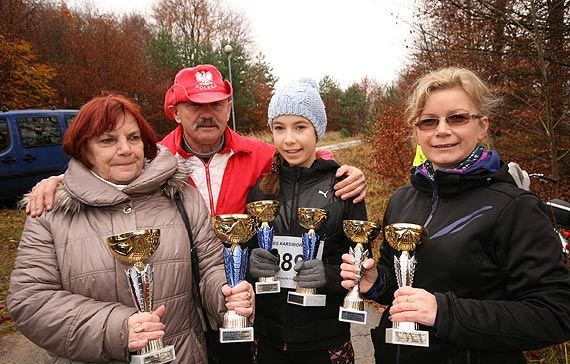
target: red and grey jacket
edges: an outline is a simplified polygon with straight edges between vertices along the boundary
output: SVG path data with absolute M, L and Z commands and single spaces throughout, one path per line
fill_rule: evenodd
M 225 141 L 224 148 L 216 154 L 206 163 L 200 158 L 182 149 L 182 137 L 183 129 L 180 125 L 166 136 L 159 144 L 166 146 L 172 153 L 184 159 L 190 175 L 189 183 L 198 188 L 209 209 L 212 216 L 227 213 L 242 213 L 245 208 L 248 193 L 262 175 L 269 172 L 273 155 L 276 147 L 260 141 L 241 136 L 227 126 L 224 133 Z

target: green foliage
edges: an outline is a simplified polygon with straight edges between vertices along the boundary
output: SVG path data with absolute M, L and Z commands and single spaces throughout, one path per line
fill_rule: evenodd
M 356 134 L 364 124 L 366 120 L 366 96 L 356 85 L 352 85 L 346 90 L 340 98 L 339 103 L 341 108 L 340 119 L 340 126 L 352 135 Z
M 149 54 L 154 64 L 154 69 L 165 69 L 169 70 L 173 73 L 182 68 L 182 61 L 179 54 L 176 43 L 169 32 L 164 28 L 160 28 L 154 37 L 151 39 L 149 47 Z
M 327 116 L 327 130 L 341 130 L 342 108 L 340 104 L 340 100 L 343 94 L 338 82 L 334 80 L 331 76 L 325 75 L 319 83 L 319 87 L 321 96 L 325 105 Z

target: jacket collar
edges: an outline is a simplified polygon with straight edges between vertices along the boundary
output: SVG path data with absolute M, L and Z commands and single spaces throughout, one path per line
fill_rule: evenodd
M 436 170 L 434 181 L 430 181 L 424 174 L 418 171 L 418 167 L 413 168 L 411 180 L 412 185 L 424 193 L 431 195 L 435 189 L 439 197 L 447 198 L 451 198 L 479 186 L 488 185 L 499 182 L 515 183 L 508 171 L 508 167 L 504 162 L 499 160 L 497 154 L 497 159 L 492 161 L 492 165 L 488 165 L 465 173 L 452 170 Z
M 289 165 L 285 160 L 281 168 L 280 173 L 284 179 L 288 180 L 299 179 L 303 180 L 312 178 L 316 176 L 321 179 L 321 171 L 325 171 L 333 169 L 336 170 L 341 166 L 334 160 L 328 160 L 317 158 L 313 163 L 310 168 L 297 166 L 293 167 Z

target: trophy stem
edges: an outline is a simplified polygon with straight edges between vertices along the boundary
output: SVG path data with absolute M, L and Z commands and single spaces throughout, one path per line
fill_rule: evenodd
M 365 310 L 364 309 L 364 301 L 361 297 L 359 293 L 359 288 L 358 286 L 354 286 L 344 299 L 343 307 L 349 309 L 361 311 Z
M 249 326 L 248 318 L 244 316 L 238 314 L 233 310 L 228 310 L 224 315 L 224 325 L 222 325 L 226 328 L 244 328 Z
M 140 354 L 145 354 L 160 350 L 160 349 L 164 348 L 163 340 L 161 339 L 157 339 L 153 340 L 150 340 L 148 344 L 142 349 L 140 350 Z
M 312 295 L 316 294 L 316 289 L 314 288 L 306 288 L 297 286 L 296 291 L 296 293 L 303 294 Z
M 419 325 L 417 323 L 413 322 L 393 322 L 393 328 L 398 329 L 406 330 L 410 331 L 414 331 L 419 329 Z

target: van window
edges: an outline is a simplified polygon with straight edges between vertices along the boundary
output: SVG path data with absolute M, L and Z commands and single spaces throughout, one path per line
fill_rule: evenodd
M 21 137 L 23 147 L 27 148 L 32 147 L 58 145 L 62 145 L 62 131 L 60 127 L 56 116 L 23 116 L 21 117 L 17 117 L 17 122 Z
M 7 120 L 3 118 L 0 118 L 0 153 L 4 152 L 10 145 L 10 138 Z
M 65 124 L 66 122 L 66 126 L 68 129 L 74 119 L 75 117 L 75 115 L 71 115 L 67 114 L 65 116 L 64 114 Z

